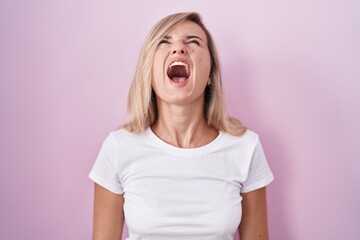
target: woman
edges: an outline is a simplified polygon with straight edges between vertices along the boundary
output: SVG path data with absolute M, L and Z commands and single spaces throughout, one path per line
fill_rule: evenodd
M 273 180 L 273 176 L 265 158 L 260 142 L 256 134 L 242 126 L 240 122 L 225 115 L 218 57 L 210 34 L 203 24 L 198 13 L 178 13 L 166 17 L 157 23 L 150 32 L 141 51 L 134 79 L 129 93 L 128 106 L 128 123 L 121 129 L 110 133 L 104 142 L 98 157 L 89 175 L 95 182 L 94 215 L 93 239 L 120 239 L 125 218 L 129 232 L 129 240 L 142 239 L 177 239 L 206 240 L 233 239 L 235 233 L 238 228 L 241 240 L 268 239 L 266 200 L 265 186 Z

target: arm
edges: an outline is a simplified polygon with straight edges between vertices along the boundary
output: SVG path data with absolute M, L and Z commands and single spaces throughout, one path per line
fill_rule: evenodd
M 93 240 L 121 240 L 122 233 L 124 220 L 123 206 L 124 200 L 123 195 L 113 193 L 99 185 L 95 183 L 94 196 L 94 209 L 93 232 Z
M 242 219 L 238 229 L 239 231 L 239 235 L 241 240 L 255 240 L 259 239 L 264 240 L 269 240 L 268 232 L 267 219 L 266 194 L 266 188 L 264 187 L 250 192 L 240 194 L 243 196 L 242 205 Z

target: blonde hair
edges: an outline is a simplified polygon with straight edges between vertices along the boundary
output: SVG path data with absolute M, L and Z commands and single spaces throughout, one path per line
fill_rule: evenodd
M 194 12 L 188 13 L 178 13 L 170 15 L 160 20 L 151 30 L 147 36 L 141 50 L 136 69 L 134 78 L 128 96 L 128 121 L 123 127 L 132 133 L 141 133 L 148 127 L 155 123 L 158 115 L 156 101 L 156 95 L 151 85 L 152 75 L 152 69 L 155 52 L 160 41 L 177 26 L 182 23 L 188 21 L 194 22 L 202 28 L 207 37 L 207 43 L 211 58 L 210 84 L 205 87 L 205 106 L 204 106 L 207 123 L 210 126 L 220 131 L 223 131 L 233 135 L 242 135 L 247 129 L 236 119 L 226 115 L 223 94 L 220 66 L 216 49 L 212 38 L 209 32 L 204 25 L 199 14 Z

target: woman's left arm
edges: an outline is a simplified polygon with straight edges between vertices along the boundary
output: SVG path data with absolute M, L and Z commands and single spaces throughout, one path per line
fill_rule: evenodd
M 241 240 L 259 240 L 257 239 L 265 240 L 269 240 L 268 231 L 267 217 L 266 194 L 266 188 L 265 187 L 249 192 L 240 194 L 243 198 L 242 203 L 242 217 L 241 222 L 238 228 L 239 234 Z

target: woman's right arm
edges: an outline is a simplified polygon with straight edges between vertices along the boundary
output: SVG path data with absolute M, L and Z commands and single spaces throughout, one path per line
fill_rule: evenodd
M 93 240 L 121 240 L 122 233 L 124 220 L 123 204 L 124 202 L 123 194 L 117 194 L 113 193 L 101 186 L 95 183 L 94 196 L 94 208 L 93 231 Z

